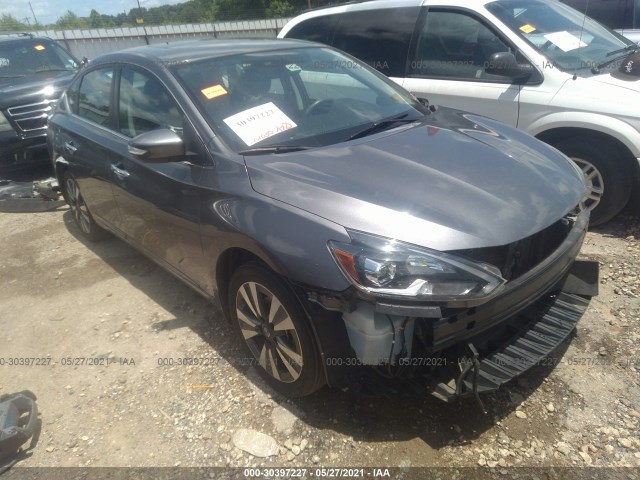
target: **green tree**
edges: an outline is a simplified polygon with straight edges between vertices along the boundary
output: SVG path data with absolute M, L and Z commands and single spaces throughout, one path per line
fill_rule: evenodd
M 12 15 L 3 13 L 0 17 L 0 31 L 9 32 L 17 32 L 22 31 L 29 30 L 29 26 L 25 23 L 19 21 Z
M 78 17 L 72 10 L 67 10 L 67 12 L 60 17 L 58 19 L 55 24 L 56 27 L 62 29 L 76 29 L 85 28 L 89 26 L 89 20 Z
M 89 26 L 92 28 L 100 28 L 103 26 L 103 22 L 102 18 L 100 14 L 97 10 L 93 9 L 92 9 L 89 16 Z
M 263 0 L 217 0 L 218 12 L 218 19 L 226 21 L 229 20 L 255 19 L 264 18 L 265 14 L 265 8 Z
M 218 6 L 216 0 L 193 0 L 198 6 L 198 10 L 200 11 L 202 16 L 201 19 L 202 22 L 211 22 L 215 21 L 218 17 Z
M 272 0 L 266 10 L 266 14 L 267 18 L 279 18 L 293 16 L 295 12 L 295 8 L 290 4 L 288 0 Z

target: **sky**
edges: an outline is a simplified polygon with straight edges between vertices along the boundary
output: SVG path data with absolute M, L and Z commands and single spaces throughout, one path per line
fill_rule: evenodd
M 0 14 L 10 14 L 21 21 L 26 22 L 25 18 L 29 17 L 29 21 L 32 25 L 34 21 L 29 2 L 33 8 L 35 15 L 39 23 L 44 24 L 53 23 L 68 10 L 71 10 L 79 16 L 88 16 L 91 10 L 95 9 L 102 14 L 116 14 L 128 11 L 133 8 L 137 8 L 137 0 L 111 0 L 107 1 L 101 0 L 0 0 Z M 149 8 L 165 4 L 173 4 L 180 3 L 186 0 L 140 0 L 141 7 Z

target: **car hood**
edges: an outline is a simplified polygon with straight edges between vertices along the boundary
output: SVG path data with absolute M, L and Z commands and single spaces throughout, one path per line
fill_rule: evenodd
M 592 88 L 598 88 L 597 85 L 604 85 L 608 87 L 613 87 L 621 96 L 630 91 L 638 93 L 640 92 L 640 77 L 635 76 L 616 71 L 609 73 L 596 75 L 592 77 L 587 78 L 588 83 L 592 84 Z
M 332 146 L 293 153 L 244 157 L 252 187 L 259 193 L 305 210 L 346 227 L 440 250 L 475 248 L 508 244 L 544 229 L 572 210 L 579 202 L 585 191 L 583 180 L 576 168 L 558 151 L 522 132 L 483 117 L 443 108 L 419 123 L 396 128 L 377 135 Z
M 6 108 L 18 105 L 22 105 L 47 99 L 52 99 L 60 97 L 61 93 L 69 84 L 75 72 L 42 72 L 37 74 L 15 78 L 0 78 L 0 108 Z

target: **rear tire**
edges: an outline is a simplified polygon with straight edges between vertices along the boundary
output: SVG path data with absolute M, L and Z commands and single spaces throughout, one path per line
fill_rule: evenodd
M 273 272 L 258 264 L 251 263 L 243 265 L 237 269 L 231 277 L 228 296 L 230 317 L 245 348 L 255 361 L 255 367 L 270 386 L 283 395 L 290 397 L 299 397 L 311 394 L 325 384 L 320 357 L 307 317 L 297 299 L 282 280 Z
M 590 226 L 595 226 L 605 223 L 621 212 L 629 200 L 631 193 L 634 175 L 624 158 L 620 154 L 618 149 L 608 143 L 597 142 L 596 140 L 584 138 L 571 138 L 558 141 L 552 145 L 572 159 L 580 168 L 583 172 L 589 191 L 583 200 L 584 207 L 591 211 Z
M 75 223 L 78 227 L 82 235 L 87 239 L 94 242 L 102 240 L 108 236 L 108 232 L 97 225 L 92 216 L 85 202 L 75 178 L 68 171 L 64 175 L 64 189 L 66 193 L 66 199 L 69 206 Z

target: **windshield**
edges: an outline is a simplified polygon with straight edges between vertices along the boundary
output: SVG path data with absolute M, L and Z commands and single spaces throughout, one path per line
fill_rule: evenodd
M 485 7 L 517 34 L 525 39 L 550 60 L 557 67 L 565 71 L 573 71 L 598 69 L 601 64 L 614 60 L 618 57 L 622 58 L 629 52 L 624 48 L 633 49 L 635 44 L 575 10 L 559 2 L 543 0 L 500 0 L 489 4 Z
M 0 43 L 0 78 L 5 77 L 20 77 L 42 72 L 57 71 L 75 71 L 78 67 L 77 61 L 58 45 L 52 42 L 45 42 L 34 40 Z
M 330 49 L 317 47 L 305 47 L 222 57 L 174 67 L 174 72 L 218 135 L 237 152 L 277 145 L 285 148 L 279 151 L 290 151 L 292 147 L 316 147 L 344 141 L 370 127 L 372 132 L 424 117 L 427 109 L 406 92 L 378 73 L 356 61 Z

